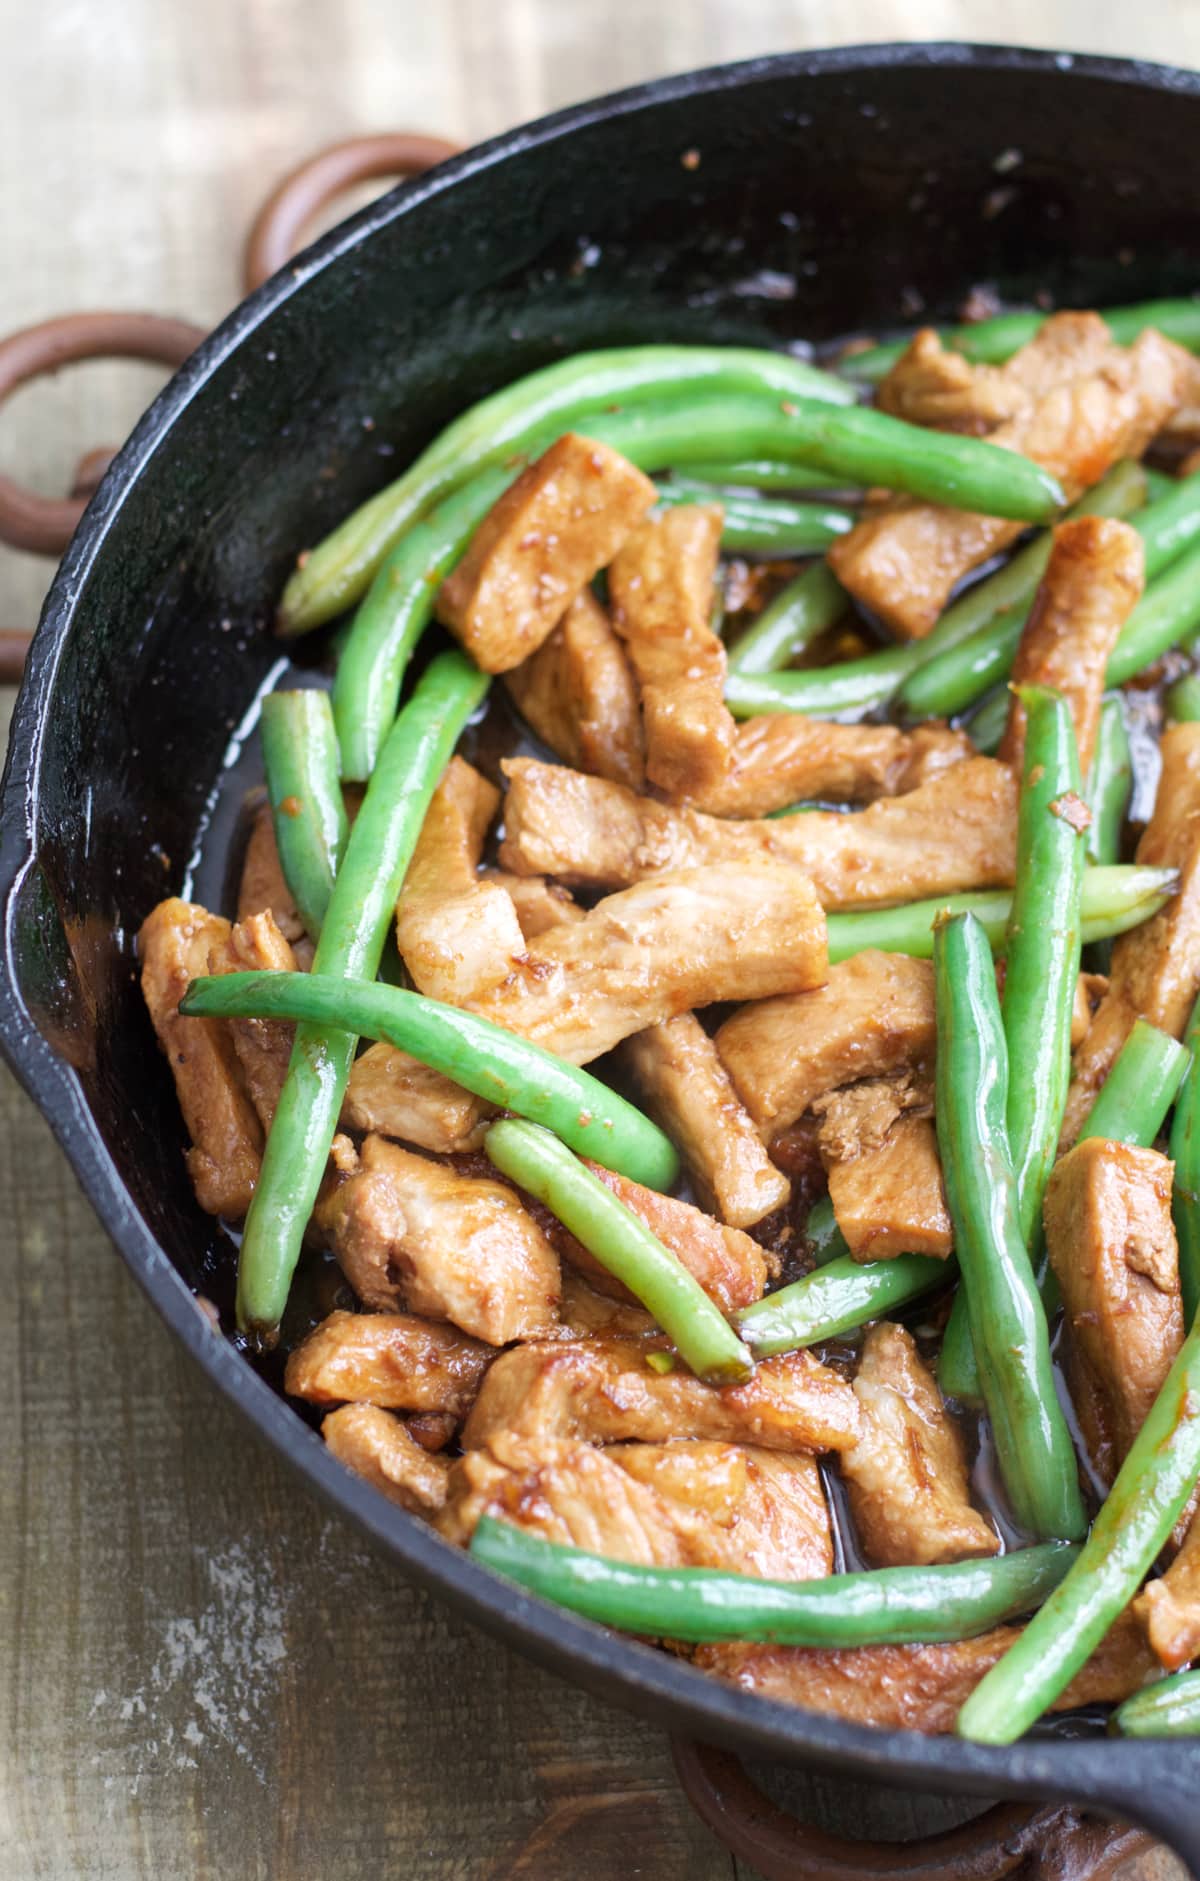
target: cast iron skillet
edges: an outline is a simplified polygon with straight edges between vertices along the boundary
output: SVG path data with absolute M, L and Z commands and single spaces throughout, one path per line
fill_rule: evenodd
M 395 471 L 447 418 L 488 389 L 566 351 L 650 339 L 783 343 L 953 311 L 975 282 L 1087 307 L 1194 289 L 1200 279 L 1200 173 L 1185 159 L 1200 139 L 1200 77 L 1131 63 L 951 45 L 855 49 L 767 60 L 680 77 L 567 111 L 460 157 L 348 221 L 250 298 L 197 351 L 142 420 L 87 510 L 46 602 L 12 727 L 0 836 L 0 1045 L 52 1126 L 123 1256 L 179 1339 L 269 1441 L 421 1583 L 550 1668 L 677 1731 L 767 1757 L 930 1790 L 1081 1800 L 1152 1827 L 1200 1871 L 1200 1753 L 1187 1745 L 1037 1737 L 1005 1750 L 865 1729 L 752 1698 L 516 1592 L 357 1482 L 196 1307 L 232 1250 L 195 1204 L 183 1171 L 178 1114 L 135 987 L 132 939 L 150 905 L 177 888 L 210 815 L 214 786 L 280 653 L 266 626 L 293 556 Z

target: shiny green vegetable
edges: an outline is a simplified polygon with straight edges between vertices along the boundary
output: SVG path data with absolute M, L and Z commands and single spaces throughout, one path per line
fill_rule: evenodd
M 849 1250 L 836 1221 L 831 1197 L 826 1193 L 811 1208 L 805 1225 L 804 1236 L 814 1264 L 819 1267 L 838 1258 L 848 1256 Z
M 1153 1146 L 1192 1058 L 1189 1049 L 1142 1018 L 1137 1019 L 1098 1094 L 1077 1139 L 1100 1138 L 1146 1148 Z
M 700 460 L 689 462 L 689 470 L 694 477 L 705 483 L 725 484 L 739 489 L 768 489 L 789 492 L 804 490 L 828 491 L 833 487 L 827 474 L 786 460 L 766 458 L 745 458 L 726 461 Z
M 1200 674 L 1189 673 L 1174 683 L 1167 692 L 1164 702 L 1165 715 L 1168 722 L 1200 722 Z
M 800 713 L 815 717 L 855 719 L 887 705 L 903 680 L 918 662 L 920 643 L 915 642 L 813 670 L 762 672 L 730 671 L 725 686 L 725 704 L 736 719 L 762 715 Z
M 318 940 L 349 829 L 339 778 L 338 747 L 328 693 L 318 688 L 271 693 L 262 701 L 261 732 L 267 787 L 280 862 L 287 884 L 310 938 Z
M 678 1158 L 670 1139 L 635 1107 L 587 1072 L 481 1017 L 401 988 L 357 979 L 339 979 L 316 971 L 304 974 L 261 972 L 232 973 L 193 981 L 181 1010 L 194 1014 L 289 1019 L 319 1026 L 344 1026 L 362 1037 L 386 1041 L 439 1071 L 484 1100 L 551 1129 L 576 1152 L 655 1190 L 668 1190 L 678 1174 Z
M 984 928 L 970 915 L 953 915 L 941 922 L 935 932 L 934 962 L 937 1039 L 935 1116 L 943 1174 L 984 1398 L 992 1423 L 998 1462 L 1013 1509 L 1021 1526 L 1038 1536 L 1077 1539 L 1087 1531 L 1070 1434 L 1055 1392 L 1046 1321 L 1020 1225 L 1017 1181 L 1007 1143 L 1008 1060 L 990 947 Z
M 1189 1333 L 1098 1514 L 1086 1542 L 1067 1575 L 1007 1653 L 988 1673 L 961 1709 L 956 1727 L 962 1736 L 985 1743 L 1007 1744 L 1023 1733 L 1061 1694 L 1138 1590 L 1168 1538 L 1200 1475 L 1200 1333 Z
M 281 606 L 281 629 L 297 634 L 318 626 L 358 600 L 407 528 L 480 471 L 501 464 L 537 440 L 587 423 L 595 414 L 673 397 L 686 404 L 701 391 L 734 398 L 754 394 L 776 402 L 800 397 L 846 404 L 854 393 L 838 380 L 784 354 L 753 349 L 673 346 L 643 346 L 578 354 L 527 375 L 478 402 L 445 428 L 403 475 L 354 512 L 302 560 L 287 584 Z
M 940 914 L 971 912 L 983 926 L 995 951 L 1003 953 L 1012 904 L 1012 892 L 1005 890 L 968 891 L 896 906 L 829 913 L 827 917 L 829 960 L 834 964 L 868 948 L 923 958 L 933 958 L 934 927 Z M 1176 890 L 1178 878 L 1173 870 L 1140 865 L 1125 865 L 1084 869 L 1081 898 L 1081 934 L 1085 944 L 1115 936 L 1152 918 Z
M 1119 863 L 1122 831 L 1132 789 L 1132 762 L 1120 695 L 1108 695 L 1102 705 L 1085 796 L 1092 813 L 1092 821 L 1085 837 L 1087 859 L 1090 865 L 1111 866 Z
M 1187 1671 L 1159 1680 L 1139 1690 L 1115 1711 L 1110 1721 L 1110 1730 L 1119 1735 L 1134 1737 L 1157 1737 L 1190 1736 L 1200 1733 L 1200 1671 Z
M 768 604 L 734 646 L 727 662 L 730 675 L 767 675 L 799 656 L 839 619 L 848 606 L 847 596 L 825 562 L 817 561 L 786 585 Z
M 1016 311 L 942 331 L 942 343 L 977 363 L 1002 364 L 1035 338 L 1048 316 L 1042 313 Z M 1200 302 L 1185 297 L 1144 302 L 1102 313 L 1114 340 L 1128 346 L 1148 327 L 1155 327 L 1165 336 L 1194 351 L 1200 351 Z M 883 379 L 907 349 L 909 340 L 899 340 L 846 355 L 839 362 L 839 371 L 848 377 L 873 384 Z
M 675 1255 L 550 1131 L 528 1122 L 506 1119 L 492 1125 L 485 1139 L 486 1154 L 500 1171 L 541 1202 L 644 1305 L 696 1375 L 712 1384 L 740 1383 L 752 1374 L 753 1362 L 747 1349 L 717 1307 Z
M 847 1254 L 829 1258 L 806 1276 L 740 1311 L 736 1317 L 741 1335 L 759 1358 L 794 1350 L 837 1336 L 883 1316 L 951 1278 L 956 1270 L 954 1262 L 912 1253 L 860 1264 Z
M 655 1568 L 632 1565 L 556 1544 L 485 1514 L 478 1523 L 470 1547 L 475 1558 L 534 1593 L 600 1623 L 637 1634 L 690 1641 L 765 1640 L 800 1646 L 843 1648 L 875 1644 L 911 1644 L 969 1638 L 1010 1617 L 1033 1610 L 1061 1580 L 1078 1550 L 1057 1544 L 1026 1549 L 991 1560 L 838 1574 L 819 1581 L 776 1581 L 710 1569 Z
M 812 501 L 791 501 L 761 497 L 676 476 L 669 483 L 659 484 L 659 503 L 664 506 L 719 503 L 725 513 L 720 545 L 726 553 L 752 553 L 783 556 L 819 553 L 854 526 L 855 514 L 846 508 Z
M 1106 682 L 1111 688 L 1123 685 L 1200 627 L 1200 540 L 1153 581 L 1124 625 L 1106 667 Z
M 376 974 L 398 892 L 435 787 L 467 719 L 484 697 L 488 682 L 461 653 L 440 654 L 428 667 L 388 737 L 351 832 L 329 902 L 313 964 L 314 973 L 370 980 Z M 266 1145 L 258 1184 L 246 1219 L 238 1266 L 237 1317 L 240 1329 L 261 1345 L 274 1344 L 303 1237 L 326 1165 L 355 1051 L 356 1036 L 339 1028 L 304 1024 L 298 1026 L 288 1069 Z
M 1193 1054 L 1179 1093 L 1172 1121 L 1168 1152 L 1174 1164 L 1172 1211 L 1179 1247 L 1179 1270 L 1185 1326 L 1191 1326 L 1200 1305 L 1200 1000 L 1194 1005 L 1184 1036 L 1184 1046 Z
M 988 694 L 970 718 L 966 728 L 979 751 L 986 754 L 993 754 L 999 746 L 1007 724 L 1010 701 L 1010 695 L 1006 685 Z

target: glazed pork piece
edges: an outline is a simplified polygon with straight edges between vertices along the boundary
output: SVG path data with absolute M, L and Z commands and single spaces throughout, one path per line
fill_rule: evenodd
M 446 1155 L 478 1147 L 494 1108 L 463 1089 L 441 1073 L 382 1041 L 369 1047 L 354 1062 L 341 1114 L 342 1128 L 392 1138 L 436 1154 Z
M 632 1036 L 625 1044 L 624 1056 L 648 1110 L 676 1144 L 705 1197 L 723 1221 L 736 1227 L 749 1227 L 790 1200 L 791 1184 L 769 1159 L 755 1125 L 739 1099 L 713 1040 L 692 1013 L 686 1013 Z
M 830 967 L 824 985 L 809 992 L 748 1004 L 726 1021 L 714 1035 L 717 1049 L 748 1112 L 768 1142 L 807 1112 L 824 1094 L 856 1081 L 881 1078 L 934 1063 L 936 1037 L 932 964 L 902 955 L 866 950 Z
M 1063 1145 L 1073 1144 L 1097 1094 L 1139 1014 L 1174 1037 L 1181 1037 L 1200 986 L 1200 723 L 1181 723 L 1170 726 L 1161 737 L 1162 770 L 1153 815 L 1136 849 L 1138 863 L 1178 869 L 1179 890 L 1159 914 L 1114 942 L 1109 986 L 1083 1043 L 1075 1055 L 1062 1135 Z
M 490 1347 L 455 1330 L 408 1314 L 378 1312 L 363 1315 L 337 1310 L 317 1326 L 288 1357 L 285 1378 L 286 1392 L 322 1407 L 361 1402 L 389 1410 L 449 1414 L 460 1420 L 469 1411 L 494 1352 Z
M 1161 1666 L 1168 1671 L 1176 1671 L 1200 1655 L 1200 1521 L 1193 1517 L 1180 1548 L 1163 1575 L 1148 1582 L 1132 1605 L 1144 1627 L 1148 1640 Z
M 601 900 L 581 922 L 560 925 L 528 948 L 506 981 L 470 1004 L 483 1016 L 578 1065 L 590 1062 L 631 1034 L 712 1001 L 754 999 L 822 984 L 827 974 L 825 923 L 810 882 L 797 870 L 766 863 L 734 869 L 678 869 Z
M 900 797 L 878 801 L 859 813 L 818 812 L 777 819 L 733 820 L 661 804 L 607 781 L 525 759 L 507 760 L 502 767 L 511 782 L 505 801 L 506 838 L 500 854 L 503 865 L 517 874 L 553 876 L 571 885 L 613 889 L 679 868 L 713 869 L 756 861 L 787 863 L 809 876 L 825 909 L 912 900 L 975 888 L 1012 886 L 1016 841 L 1016 786 L 1009 766 L 975 756 Z
M 961 353 L 943 345 L 935 329 L 920 329 L 879 387 L 876 402 L 880 409 L 911 423 L 984 437 L 1059 385 L 1100 372 L 1112 352 L 1112 340 L 1104 320 L 1094 313 L 1066 312 L 1049 318 L 1032 341 L 1001 366 L 975 365 Z
M 584 920 L 586 911 L 575 902 L 568 890 L 541 877 L 521 877 L 499 868 L 490 868 L 482 871 L 484 879 L 498 883 L 512 899 L 524 939 L 531 942 L 561 923 Z
M 190 1145 L 185 1161 L 202 1210 L 238 1220 L 247 1212 L 259 1174 L 263 1140 L 262 1126 L 248 1091 L 228 1022 L 209 1018 L 181 1017 L 177 1008 L 192 979 L 208 974 L 211 955 L 223 956 L 230 943 L 231 923 L 195 904 L 171 897 L 158 905 L 143 922 L 137 942 L 142 991 L 160 1045 L 169 1062 Z
M 762 817 L 807 799 L 866 804 L 881 797 L 898 796 L 927 782 L 975 752 L 966 733 L 930 723 L 908 732 L 889 725 L 844 725 L 787 713 L 749 719 L 736 726 L 730 771 L 722 783 L 705 795 L 699 807 L 713 815 L 743 819 Z
M 1069 1333 L 1068 1374 L 1098 1476 L 1110 1483 L 1138 1432 L 1182 1344 L 1183 1328 L 1176 1238 L 1171 1215 L 1172 1164 L 1157 1152 L 1091 1137 L 1077 1144 L 1053 1169 L 1046 1193 L 1044 1213 L 1048 1254 L 1061 1290 Z
M 998 1535 L 970 1503 L 964 1447 L 932 1374 L 921 1361 L 911 1335 L 900 1326 L 884 1322 L 872 1327 L 866 1338 L 853 1384 L 862 1415 L 862 1433 L 856 1446 L 840 1455 L 840 1472 L 847 1486 L 856 1531 L 872 1566 L 926 1565 L 994 1555 L 1000 1548 Z
M 249 1094 L 265 1133 L 270 1129 L 290 1059 L 294 1027 L 289 1022 L 260 1019 L 234 1019 L 226 1022 Z M 295 952 L 280 930 L 269 909 L 234 924 L 226 941 L 209 954 L 209 972 L 216 973 L 255 970 L 290 972 L 299 970 Z
M 1094 371 L 1058 382 L 991 434 L 989 441 L 1029 456 L 1056 477 L 1071 501 L 1100 479 L 1121 457 L 1138 457 L 1179 405 L 1181 381 L 1178 349 L 1148 328 L 1129 349 L 1110 344 L 1102 364 Z M 945 508 L 919 500 L 899 498 L 866 517 L 830 548 L 827 559 L 841 583 L 903 639 L 922 638 L 930 632 L 958 582 L 980 564 L 1014 543 L 1023 531 L 1021 523 Z
M 402 1421 L 390 1412 L 368 1404 L 348 1404 L 324 1417 L 321 1433 L 332 1454 L 389 1499 L 410 1512 L 432 1517 L 445 1503 L 450 1466 L 448 1460 L 425 1449 L 411 1435 Z
M 536 1440 L 547 1437 L 606 1443 L 639 1440 L 654 1443 L 685 1437 L 752 1443 L 788 1453 L 846 1449 L 856 1441 L 860 1428 L 859 1406 L 849 1385 L 805 1350 L 762 1361 L 744 1384 L 718 1388 L 703 1383 L 680 1365 L 663 1374 L 646 1363 L 646 1344 L 606 1336 L 572 1343 L 525 1344 L 500 1356 L 491 1369 L 463 1433 L 463 1448 L 495 1447 L 498 1436 Z
M 1128 524 L 1112 518 L 1079 517 L 1056 527 L 1051 557 L 1017 649 L 1010 684 L 1054 687 L 1067 698 L 1073 718 L 1082 779 L 1087 779 L 1098 727 L 1108 659 L 1124 624 L 1142 594 L 1145 556 L 1140 536 Z M 997 755 L 1019 772 L 1023 761 L 1026 709 L 1015 695 L 1010 706 L 1008 723 Z
M 237 918 L 240 923 L 262 912 L 270 913 L 281 935 L 293 946 L 298 965 L 306 970 L 311 964 L 313 947 L 283 874 L 274 833 L 272 813 L 269 804 L 264 803 L 256 812 L 251 823 L 239 881 Z
M 495 1179 L 462 1175 L 453 1167 L 409 1151 L 374 1135 L 364 1140 L 356 1167 L 318 1207 L 318 1221 L 356 1294 L 367 1305 L 384 1311 L 400 1306 L 450 1323 L 493 1346 L 504 1345 L 517 1338 L 541 1338 L 557 1327 L 560 1286 L 559 1260 L 543 1233 L 509 1186 Z
M 867 1262 L 911 1252 L 944 1259 L 953 1251 L 953 1227 L 947 1207 L 934 1125 L 927 1107 L 922 1115 L 903 1107 L 904 1100 L 921 1097 L 902 1085 L 898 1107 L 896 1089 L 889 1081 L 841 1090 L 818 1102 L 823 1114 L 819 1140 L 835 1219 L 854 1259 Z
M 673 801 L 702 799 L 720 786 L 730 770 L 735 724 L 723 701 L 727 655 L 711 621 L 723 513 L 716 504 L 675 507 L 642 523 L 627 539 L 608 572 L 614 627 L 625 642 L 640 694 L 645 738 L 647 779 Z
M 438 592 L 437 614 L 484 672 L 503 673 L 515 667 L 548 638 L 573 600 L 614 555 L 657 498 L 654 484 L 618 453 L 598 441 L 568 432 L 522 473 L 498 501 L 476 531 L 465 556 Z
M 627 655 L 604 609 L 587 587 L 574 600 L 555 629 L 539 649 L 506 674 L 506 684 L 513 701 L 536 735 L 570 766 L 640 789 L 645 779 L 644 739 L 637 689 Z

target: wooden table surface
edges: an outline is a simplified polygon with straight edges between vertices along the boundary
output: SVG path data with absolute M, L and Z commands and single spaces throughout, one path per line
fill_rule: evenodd
M 388 1875 L 441 1881 L 490 1876 L 748 1880 L 681 1801 L 662 1735 L 545 1676 L 403 1583 L 268 1456 L 179 1354 L 101 1234 L 41 1121 L 5 1074 L 0 1080 L 0 1290 L 0 1389 L 5 1437 L 0 1449 L 0 1873 L 7 1877 L 341 1881 Z M 67 308 L 144 306 L 211 323 L 238 297 L 240 234 L 270 183 L 302 154 L 338 136 L 405 125 L 472 140 L 580 97 L 690 66 L 799 45 L 956 36 L 1109 51 L 1200 64 L 1198 0 L 1010 0 L 1004 11 L 972 0 L 527 0 L 94 0 L 0 0 L 0 333 Z M 83 447 L 119 440 L 162 375 L 129 365 L 89 367 L 24 393 L 0 418 L 0 465 L 59 493 Z M 791 1776 L 786 1791 L 814 1820 L 898 1836 L 958 1819 L 948 1808 Z M 0 547 L 0 627 L 32 626 L 50 567 Z M 1182 1874 L 1164 1853 L 1127 1869 L 1128 1881 Z

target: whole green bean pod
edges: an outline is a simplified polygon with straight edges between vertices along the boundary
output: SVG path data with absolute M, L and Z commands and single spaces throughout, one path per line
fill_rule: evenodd
M 549 1541 L 485 1514 L 472 1535 L 471 1554 L 530 1591 L 600 1623 L 637 1634 L 690 1641 L 763 1640 L 798 1646 L 845 1648 L 868 1645 L 933 1643 L 971 1637 L 1006 1619 L 1033 1609 L 1061 1580 L 1078 1550 L 1061 1544 L 1042 1545 L 993 1559 L 927 1567 L 889 1568 L 841 1574 L 814 1581 L 776 1581 L 705 1568 L 653 1568 L 621 1562 Z
M 1072 1539 L 1083 1536 L 1087 1526 L 1070 1434 L 1056 1396 L 1046 1322 L 1020 1226 L 1017 1183 L 1007 1143 L 1008 1060 L 990 947 L 984 930 L 971 915 L 956 915 L 939 924 L 935 937 L 934 961 L 937 1038 L 935 1118 L 945 1186 L 985 1400 L 992 1423 L 1000 1469 L 1018 1522 L 1035 1535 Z
M 849 1254 L 849 1249 L 837 1224 L 831 1197 L 825 1193 L 810 1209 L 805 1225 L 804 1237 L 814 1265 L 821 1266 Z
M 799 713 L 822 718 L 856 719 L 886 706 L 918 660 L 920 643 L 915 642 L 813 670 L 758 672 L 730 671 L 725 685 L 725 703 L 735 719 L 761 715 Z
M 829 1258 L 803 1278 L 769 1295 L 735 1315 L 741 1336 L 759 1358 L 805 1347 L 839 1335 L 881 1317 L 954 1277 L 955 1262 L 914 1254 L 904 1254 L 873 1262 L 859 1263 L 848 1255 Z
M 1009 1743 L 1027 1729 L 1064 1690 L 1135 1594 L 1165 1544 L 1200 1475 L 1200 1337 L 1194 1329 L 1188 1335 L 1097 1516 L 1086 1543 L 1064 1579 L 1003 1658 L 988 1673 L 960 1711 L 957 1726 L 960 1735 L 983 1743 Z
M 703 390 L 725 397 L 757 393 L 774 402 L 800 397 L 846 404 L 854 395 L 843 383 L 784 354 L 752 349 L 668 345 L 611 349 L 580 354 L 534 371 L 476 403 L 448 425 L 402 476 L 357 509 L 303 559 L 286 586 L 280 609 L 281 630 L 299 634 L 323 623 L 357 601 L 408 527 L 478 472 L 503 462 L 548 432 L 569 430 L 616 404 L 627 407 L 671 397 L 685 404 Z
M 1100 1138 L 1146 1148 L 1153 1146 L 1191 1061 L 1191 1050 L 1141 1017 L 1135 1023 L 1095 1099 L 1077 1140 Z
M 544 1204 L 602 1265 L 626 1286 L 647 1309 L 696 1375 L 710 1384 L 742 1383 L 754 1370 L 748 1350 L 718 1308 L 674 1254 L 548 1130 L 528 1122 L 505 1119 L 491 1126 L 484 1141 L 488 1157 L 502 1173 Z
M 700 460 L 689 463 L 689 470 L 694 477 L 705 483 L 725 484 L 739 489 L 768 489 L 789 492 L 801 490 L 817 490 L 827 492 L 832 488 L 828 474 L 787 460 L 767 458 L 735 458 L 728 461 Z
M 361 1037 L 387 1041 L 486 1101 L 548 1127 L 575 1151 L 656 1191 L 668 1190 L 678 1174 L 678 1157 L 669 1138 L 636 1108 L 588 1072 L 477 1015 L 400 988 L 358 979 L 339 979 L 316 971 L 309 973 L 243 972 L 196 979 L 180 1008 L 189 1014 L 287 1019 L 323 1026 L 343 1026 Z
M 1182 1041 L 1192 1055 L 1175 1105 L 1168 1150 L 1174 1165 L 1172 1211 L 1178 1241 L 1180 1282 L 1185 1326 L 1191 1326 L 1200 1307 L 1200 999 L 1193 1009 Z
M 1120 695 L 1110 694 L 1103 700 L 1085 796 L 1091 811 L 1092 822 L 1086 834 L 1086 853 L 1089 864 L 1096 866 L 1113 866 L 1119 863 L 1122 830 L 1132 789 L 1132 761 Z
M 1200 627 L 1200 541 L 1196 542 L 1153 581 L 1123 626 L 1106 668 L 1106 685 L 1119 687 L 1159 659 L 1162 655 Z
M 970 912 L 980 921 L 995 952 L 1003 954 L 1013 898 L 1010 890 L 970 891 L 889 907 L 830 913 L 827 917 L 829 959 L 832 965 L 867 949 L 907 954 L 919 958 L 933 958 L 934 927 L 941 914 Z M 1084 869 L 1081 898 L 1081 934 L 1085 944 L 1111 937 L 1153 918 L 1176 890 L 1178 878 L 1173 870 L 1139 865 L 1119 865 Z
M 328 693 L 312 688 L 269 694 L 262 703 L 261 732 L 266 779 L 277 849 L 284 877 L 309 936 L 317 941 L 349 830 L 339 777 L 338 747 Z
M 1177 722 L 1200 722 L 1200 674 L 1192 672 L 1183 676 L 1170 687 L 1164 701 L 1165 714 L 1168 721 Z
M 488 682 L 461 653 L 440 654 L 426 670 L 387 739 L 349 837 L 327 909 L 313 964 L 313 972 L 345 978 L 371 978 L 376 973 L 397 896 L 432 794 L 466 720 L 485 696 Z M 274 1343 L 303 1237 L 325 1169 L 355 1051 L 356 1036 L 339 1028 L 299 1024 L 285 1079 L 265 1149 L 259 1179 L 246 1220 L 238 1265 L 237 1316 L 241 1330 L 262 1345 Z
M 767 498 L 675 476 L 669 483 L 659 484 L 659 504 L 669 507 L 696 504 L 721 504 L 724 516 L 720 547 L 727 553 L 751 553 L 783 556 L 820 553 L 854 526 L 855 516 L 851 510 L 830 504 Z
M 1010 696 L 1007 686 L 1000 686 L 986 696 L 970 717 L 966 727 L 979 752 L 990 755 L 995 753 L 1004 734 L 1009 714 Z
M 728 673 L 739 675 L 769 674 L 799 656 L 843 615 L 848 605 L 846 594 L 824 561 L 817 561 L 800 573 L 772 599 L 734 646 L 728 657 Z
M 979 364 L 1002 364 L 1035 338 L 1048 316 L 1044 313 L 1014 312 L 941 331 L 942 343 Z M 1149 326 L 1191 350 L 1200 352 L 1200 302 L 1186 298 L 1165 298 L 1102 312 L 1113 338 L 1120 344 L 1129 345 Z M 875 384 L 886 376 L 905 351 L 910 341 L 903 339 L 844 355 L 838 362 L 839 371 L 849 378 Z
M 1110 1721 L 1110 1730 L 1118 1735 L 1134 1737 L 1166 1737 L 1200 1735 L 1200 1671 L 1189 1671 L 1162 1678 L 1138 1691 L 1115 1711 Z

